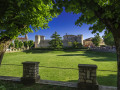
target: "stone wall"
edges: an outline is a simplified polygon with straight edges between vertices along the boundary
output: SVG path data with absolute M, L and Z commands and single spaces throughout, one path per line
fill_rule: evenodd
M 96 72 L 97 66 L 95 65 L 79 64 L 78 66 L 79 70 L 79 75 L 78 86 L 80 89 L 81 90 L 98 90 L 98 87 L 96 79 Z
M 40 80 L 39 71 L 39 62 L 30 62 L 29 61 L 21 63 L 23 64 L 23 77 L 21 79 L 24 84 L 34 83 Z
M 39 47 L 44 47 L 42 48 L 46 47 L 49 47 L 50 45 L 49 44 L 50 40 L 41 40 L 40 45 L 39 43 Z
M 69 42 L 73 42 L 76 41 L 80 43 L 83 44 L 83 35 L 77 35 L 77 36 L 76 35 L 68 35 L 68 36 L 64 36 L 64 39 L 62 41 L 63 42 L 63 45 L 64 47 L 70 47 Z M 45 40 L 45 37 L 44 36 L 37 35 L 35 36 L 35 48 L 43 47 L 43 48 L 49 47 L 50 45 L 49 45 L 49 42 L 50 40 Z M 68 37 L 69 36 L 69 37 Z

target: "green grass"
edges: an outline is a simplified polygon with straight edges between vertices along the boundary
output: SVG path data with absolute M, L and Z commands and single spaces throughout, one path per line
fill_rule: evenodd
M 11 76 L 22 77 L 22 69 L 23 67 L 18 65 L 22 65 L 21 63 L 25 61 L 36 61 L 40 62 L 39 72 L 41 79 L 49 80 L 62 81 L 70 81 L 77 82 L 78 80 L 78 64 L 95 64 L 98 66 L 97 73 L 97 79 L 99 84 L 102 85 L 116 86 L 116 77 L 117 71 L 116 54 L 112 53 L 100 52 L 89 51 L 83 50 L 77 51 L 79 50 L 74 50 L 70 51 L 70 50 L 63 51 L 59 51 L 41 50 L 32 50 L 30 51 L 22 52 L 10 53 L 6 53 L 3 59 L 2 65 L 0 68 L 0 75 L 3 76 Z M 65 68 L 69 68 L 67 69 L 63 69 Z M 73 69 L 69 69 L 70 68 L 74 68 Z M 4 65 L 5 64 L 7 65 Z

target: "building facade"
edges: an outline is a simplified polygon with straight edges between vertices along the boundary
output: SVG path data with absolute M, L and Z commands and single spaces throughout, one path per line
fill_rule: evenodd
M 26 37 L 18 37 L 18 40 L 24 42 L 24 41 L 28 41 L 28 37 L 26 33 L 25 36 Z
M 86 47 L 95 47 L 95 46 L 92 41 L 93 37 L 89 38 L 88 38 L 84 40 L 83 41 L 83 45 Z M 100 40 L 100 46 L 102 45 L 106 45 L 105 44 L 102 38 Z
M 76 41 L 77 42 L 81 43 L 83 46 L 83 35 L 67 35 L 67 34 L 63 36 L 63 40 L 62 40 L 64 48 L 65 47 L 69 47 L 72 45 L 69 45 L 71 41 L 72 43 Z M 45 36 L 37 35 L 35 35 L 35 48 L 45 47 L 49 47 L 50 45 L 49 44 L 50 40 L 45 40 Z

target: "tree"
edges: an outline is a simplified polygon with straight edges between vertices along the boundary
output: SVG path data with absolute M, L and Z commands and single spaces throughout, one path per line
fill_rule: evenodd
M 58 35 L 56 31 L 51 37 L 52 39 L 49 43 L 51 48 L 55 49 L 59 49 L 63 47 L 63 44 L 61 38 L 59 34 Z
M 101 39 L 99 35 L 100 34 L 96 34 L 94 38 L 92 40 L 93 44 L 95 44 L 95 46 L 99 46 L 100 44 Z
M 5 51 L 4 47 L 5 43 L 6 43 L 10 40 L 16 39 L 15 38 L 19 35 L 24 35 L 29 32 L 33 32 L 33 31 L 30 27 L 30 26 L 35 30 L 44 29 L 48 28 L 48 24 L 52 19 L 52 18 L 56 17 L 57 13 L 54 13 L 53 10 L 53 4 L 52 0 L 0 0 L 0 42 L 1 52 L 4 53 Z M 2 62 L 2 58 L 4 54 L 0 54 L 0 62 Z
M 120 19 L 120 0 L 54 0 L 56 4 L 54 7 L 54 11 L 57 12 L 62 12 L 64 6 L 67 13 L 68 12 L 72 12 L 76 14 L 81 13 L 80 17 L 79 18 L 75 23 L 76 25 L 81 26 L 83 25 L 83 23 L 89 24 L 91 25 L 89 29 L 90 30 L 92 30 L 92 33 L 101 32 L 104 30 L 105 30 L 105 33 L 112 33 L 112 34 L 114 38 L 116 48 L 117 58 L 117 67 L 118 71 L 117 76 L 117 88 L 118 86 L 117 90 L 120 90 L 120 21 L 119 23 Z
M 24 46 L 27 50 L 28 45 L 28 41 L 24 41 Z
M 19 41 L 19 48 L 22 48 L 23 44 L 23 42 L 21 41 Z
M 14 45 L 12 42 L 9 46 L 9 48 L 13 47 Z
M 33 40 L 29 40 L 28 43 L 29 48 L 31 48 L 35 45 L 34 44 Z
M 73 44 L 73 48 L 81 48 L 82 46 L 82 44 L 76 41 L 74 41 Z
M 78 48 L 78 42 L 74 41 L 73 44 L 73 48 Z
M 19 47 L 19 41 L 17 40 L 14 41 L 15 47 L 17 50 Z
M 113 35 L 111 33 L 107 35 L 105 34 L 103 37 L 104 41 L 106 45 L 113 46 L 115 45 Z
M 73 43 L 72 42 L 68 42 L 68 46 L 71 47 L 72 47 Z

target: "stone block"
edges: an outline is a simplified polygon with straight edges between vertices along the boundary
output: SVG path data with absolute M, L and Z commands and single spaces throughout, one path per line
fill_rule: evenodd
M 24 62 L 22 63 L 23 65 L 23 77 L 21 79 L 22 83 L 26 84 L 29 83 L 27 84 L 31 83 L 34 83 L 40 80 L 39 71 L 39 62 Z
M 86 83 L 92 83 L 92 80 L 86 80 Z

